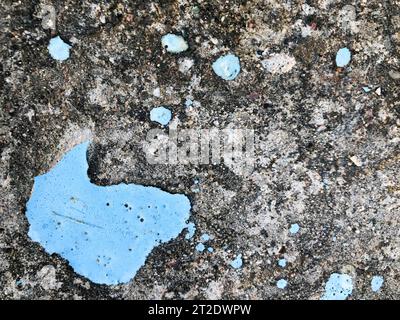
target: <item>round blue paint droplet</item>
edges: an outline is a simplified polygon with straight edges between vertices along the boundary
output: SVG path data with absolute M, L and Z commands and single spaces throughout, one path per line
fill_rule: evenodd
M 287 262 L 286 259 L 279 259 L 278 264 L 279 266 L 283 268 L 286 267 Z
M 198 243 L 195 248 L 198 252 L 202 252 L 206 249 L 205 248 L 204 244 L 200 243 Z
M 379 291 L 381 288 L 384 282 L 384 280 L 382 276 L 374 276 L 371 281 L 371 289 L 375 292 Z
M 342 48 L 340 49 L 339 49 L 336 55 L 336 65 L 339 67 L 344 67 L 350 62 L 351 58 L 351 53 L 349 49 L 347 48 Z
M 164 107 L 155 107 L 157 108 L 153 108 L 150 113 L 150 120 L 158 123 L 165 126 L 166 125 L 169 123 L 172 117 L 172 114 L 170 110 Z
M 239 58 L 232 54 L 228 54 L 219 58 L 213 63 L 212 67 L 215 73 L 223 79 L 226 80 L 234 80 L 238 75 L 240 71 L 240 63 Z
M 292 224 L 289 230 L 291 234 L 295 234 L 299 231 L 300 227 L 299 226 L 296 222 L 295 224 Z
M 48 46 L 48 50 L 52 58 L 56 60 L 63 61 L 69 58 L 70 53 L 69 53 L 71 46 L 66 43 L 58 36 L 56 37 L 51 39 L 49 44 Z
M 184 38 L 181 36 L 173 34 L 168 34 L 163 36 L 161 40 L 162 44 L 162 45 L 168 52 L 173 53 L 179 53 L 187 50 L 188 49 L 188 45 Z
M 287 281 L 285 279 L 281 279 L 277 281 L 277 287 L 280 289 L 284 289 L 287 285 Z

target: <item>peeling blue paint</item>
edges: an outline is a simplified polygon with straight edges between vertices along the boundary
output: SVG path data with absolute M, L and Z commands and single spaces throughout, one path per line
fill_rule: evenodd
M 239 58 L 232 54 L 228 54 L 219 58 L 213 63 L 212 67 L 215 73 L 220 77 L 225 80 L 234 80 L 238 75 L 240 71 L 240 63 Z
M 321 299 L 322 300 L 345 300 L 348 296 L 352 294 L 353 288 L 353 284 L 352 279 L 348 274 L 343 274 L 333 273 L 330 277 L 328 281 L 325 286 L 325 292 Z
M 48 46 L 48 50 L 52 58 L 56 60 L 63 61 L 68 59 L 70 55 L 70 52 L 71 46 L 66 43 L 58 36 L 56 37 L 51 39 L 49 44 Z
M 233 268 L 237 269 L 242 267 L 243 263 L 242 258 L 242 254 L 239 254 L 235 259 L 230 262 L 230 264 Z
M 144 265 L 147 256 L 153 248 L 178 236 L 181 231 L 188 226 L 186 222 L 189 218 L 191 206 L 187 196 L 180 194 L 171 194 L 154 187 L 123 183 L 111 186 L 98 186 L 91 183 L 87 173 L 88 167 L 86 156 L 89 143 L 85 142 L 70 150 L 55 167 L 47 173 L 36 177 L 34 181 L 33 192 L 28 202 L 26 215 L 30 224 L 29 235 L 32 240 L 40 243 L 49 254 L 57 253 L 67 260 L 76 272 L 88 278 L 95 283 L 108 284 L 126 283 L 132 279 L 140 267 Z
M 172 114 L 170 110 L 164 107 L 155 107 L 157 108 L 153 108 L 150 113 L 150 120 L 158 123 L 164 126 L 168 124 L 170 121 L 172 117 Z
M 210 253 L 214 252 L 214 249 L 212 247 L 208 247 L 207 251 L 208 249 L 208 253 L 209 251 Z
M 187 50 L 188 49 L 188 45 L 184 38 L 181 36 L 173 34 L 168 34 L 163 36 L 161 40 L 162 44 L 162 45 L 168 52 L 173 53 L 180 53 Z
M 381 276 L 374 276 L 371 281 L 371 287 L 372 291 L 377 292 L 380 290 L 384 282 L 384 278 Z

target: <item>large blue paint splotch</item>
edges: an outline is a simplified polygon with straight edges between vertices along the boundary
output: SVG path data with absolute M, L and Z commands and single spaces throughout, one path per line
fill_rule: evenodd
M 351 276 L 344 274 L 332 273 L 330 277 L 325 286 L 325 292 L 321 298 L 321 300 L 343 300 L 347 299 L 347 297 L 351 295 L 353 290 L 353 282 Z
M 147 256 L 155 246 L 177 237 L 182 230 L 188 226 L 186 222 L 189 218 L 191 206 L 187 196 L 179 194 L 171 194 L 160 189 L 133 184 L 122 184 L 110 186 L 98 186 L 91 183 L 87 175 L 88 166 L 86 157 L 88 141 L 77 146 L 67 153 L 51 171 L 35 178 L 32 195 L 27 204 L 27 217 L 30 224 L 29 235 L 33 241 L 39 242 L 49 254 L 56 253 L 67 259 L 75 271 L 96 283 L 109 284 L 125 283 L 132 279 L 145 261 Z

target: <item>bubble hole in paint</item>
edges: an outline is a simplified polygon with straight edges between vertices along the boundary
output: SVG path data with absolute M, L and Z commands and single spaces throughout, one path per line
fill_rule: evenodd
M 330 277 L 328 281 L 325 286 L 325 292 L 321 298 L 321 300 L 345 300 L 348 296 L 352 294 L 353 288 L 352 278 L 348 274 L 343 274 L 333 273 Z
M 26 215 L 30 224 L 28 236 L 34 241 L 40 243 L 49 254 L 57 253 L 67 260 L 76 272 L 96 283 L 109 284 L 125 283 L 131 280 L 139 269 L 145 262 L 147 256 L 153 248 L 178 236 L 183 229 L 187 227 L 191 206 L 188 198 L 182 194 L 171 194 L 158 188 L 132 184 L 121 184 L 109 186 L 98 186 L 91 183 L 87 174 L 88 166 L 86 156 L 89 143 L 85 142 L 75 147 L 64 156 L 57 165 L 48 172 L 35 178 L 32 194 L 28 202 Z

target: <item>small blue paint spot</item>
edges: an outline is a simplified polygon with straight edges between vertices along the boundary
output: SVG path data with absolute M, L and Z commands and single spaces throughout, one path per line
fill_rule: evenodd
M 372 89 L 366 86 L 362 87 L 362 88 L 365 93 L 369 93 Z
M 188 108 L 192 106 L 193 105 L 193 101 L 191 99 L 187 99 L 185 102 L 185 107 Z
M 298 224 L 296 223 L 294 224 L 292 224 L 289 230 L 290 233 L 292 234 L 296 234 L 299 230 L 300 228 Z
M 278 265 L 283 268 L 286 267 L 287 262 L 286 259 L 279 259 L 278 261 Z
M 19 279 L 15 281 L 15 283 L 17 286 L 21 286 L 24 285 L 24 280 L 23 279 Z
M 185 234 L 185 239 L 189 240 L 190 239 L 194 236 L 196 229 L 195 223 L 191 222 L 187 224 L 187 231 L 188 229 L 186 236 Z
M 198 252 L 203 252 L 205 249 L 205 247 L 203 243 L 198 243 L 195 248 Z
M 232 54 L 228 54 L 219 58 L 213 63 L 212 67 L 215 73 L 223 79 L 226 80 L 233 80 L 236 78 L 240 71 L 240 65 L 239 58 Z
M 330 277 L 328 281 L 325 286 L 325 292 L 321 299 L 322 300 L 345 300 L 348 296 L 352 294 L 353 288 L 352 278 L 348 274 L 343 274 L 333 273 Z
M 210 236 L 206 233 L 201 236 L 201 241 L 205 242 L 210 240 Z
M 209 251 L 210 253 L 214 252 L 214 249 L 212 247 L 208 247 L 207 251 L 208 249 L 208 253 Z
M 187 197 L 182 194 L 171 194 L 160 189 L 134 184 L 121 184 L 109 186 L 99 186 L 91 183 L 87 174 L 88 168 L 86 153 L 89 143 L 85 142 L 75 147 L 65 155 L 52 170 L 45 174 L 35 177 L 32 194 L 27 204 L 26 215 L 30 225 L 28 235 L 34 241 L 40 243 L 49 254 L 57 253 L 67 260 L 75 271 L 96 283 L 107 284 L 125 283 L 131 280 L 139 269 L 145 262 L 147 255 L 158 245 L 176 238 L 184 228 L 188 227 L 186 222 L 189 218 L 191 206 Z
M 153 108 L 150 113 L 150 120 L 158 123 L 164 126 L 168 124 L 170 121 L 172 117 L 172 114 L 170 110 L 164 107 L 155 107 L 157 108 Z
M 163 36 L 161 40 L 162 44 L 162 45 L 168 52 L 173 53 L 179 53 L 187 50 L 188 49 L 188 45 L 184 38 L 181 36 L 173 34 L 168 34 Z
M 239 254 L 235 259 L 230 262 L 230 264 L 233 268 L 237 269 L 242 267 L 243 263 L 242 258 L 242 254 Z
M 279 289 L 284 289 L 287 285 L 287 281 L 285 279 L 281 279 L 277 281 L 277 284 L 276 284 Z
M 347 48 L 342 48 L 340 49 L 339 49 L 336 55 L 336 65 L 339 67 L 344 67 L 350 62 L 351 58 L 351 53 L 349 49 Z
M 371 281 L 371 287 L 372 291 L 377 292 L 380 290 L 384 282 L 384 278 L 381 276 L 374 276 Z
M 199 185 L 200 181 L 198 179 L 194 179 L 193 181 L 194 185 L 192 186 L 192 190 L 195 194 L 196 193 L 200 192 L 200 183 Z
M 58 36 L 56 37 L 51 39 L 49 44 L 48 46 L 48 50 L 52 58 L 56 60 L 63 61 L 69 58 L 71 46 L 66 43 Z

